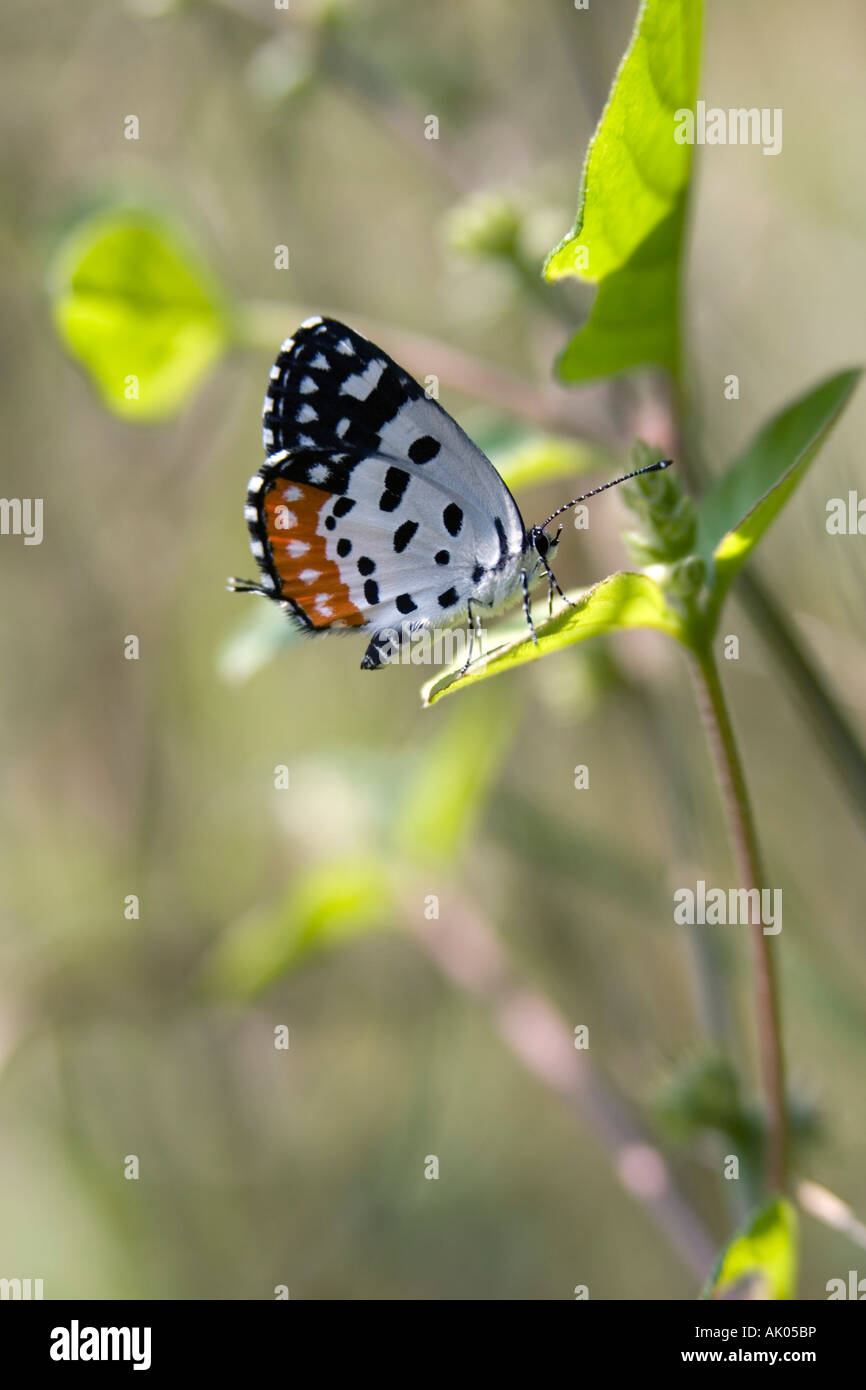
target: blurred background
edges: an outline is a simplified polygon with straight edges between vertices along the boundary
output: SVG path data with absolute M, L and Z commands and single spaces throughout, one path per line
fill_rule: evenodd
M 37 0 L 3 14 L 2 408 L 4 496 L 45 498 L 44 544 L 4 536 L 0 989 L 0 1276 L 43 1278 L 46 1297 L 263 1298 L 414 1299 L 568 1299 L 582 1283 L 594 1298 L 693 1298 L 701 1280 L 580 1111 L 526 1068 L 468 962 L 461 979 L 460 931 L 447 970 L 431 958 L 424 900 L 437 894 L 443 925 L 467 919 L 568 1032 L 586 1024 L 597 1082 L 650 1135 L 714 1247 L 742 1217 L 744 1200 L 720 1179 L 721 1155 L 754 1133 L 755 1072 L 745 931 L 674 927 L 673 887 L 732 881 L 724 826 L 683 657 L 660 633 L 592 643 L 422 710 L 423 667 L 361 673 L 359 641 L 289 642 L 259 600 L 226 595 L 225 576 L 253 574 L 242 510 L 246 479 L 261 464 L 260 400 L 276 348 L 305 312 L 329 311 L 366 330 L 419 377 L 464 354 L 442 378 L 442 402 L 500 465 L 551 442 L 474 382 L 478 363 L 543 387 L 592 293 L 538 280 L 544 255 L 572 224 L 583 155 L 632 28 L 634 0 L 607 0 L 579 13 L 567 0 L 325 4 L 293 0 L 288 14 L 263 0 L 81 0 L 74 7 Z M 860 135 L 866 124 L 866 26 L 857 0 L 810 4 L 708 4 L 700 94 L 711 104 L 784 109 L 784 153 L 732 146 L 699 151 L 688 275 L 690 433 L 715 474 L 770 413 L 827 372 L 866 359 L 862 302 L 866 208 Z M 735 589 L 722 628 L 740 636 L 740 661 L 723 663 L 772 881 L 784 889 L 783 1004 L 797 1134 L 796 1167 L 866 1213 L 862 826 L 839 775 Z M 232 343 L 170 420 L 146 425 L 111 414 L 57 340 L 46 287 L 58 243 L 89 208 L 130 198 L 173 218 L 231 306 Z M 862 537 L 826 534 L 825 503 L 862 484 L 863 390 L 754 562 L 849 721 L 862 731 L 866 700 Z M 592 505 L 590 530 L 564 532 L 559 579 L 584 585 L 625 564 L 623 501 L 611 492 Z M 564 448 L 561 479 L 514 487 L 529 522 L 625 461 L 577 437 Z M 804 1216 L 800 1297 L 813 1298 L 865 1257 L 842 1235 Z M 481 192 L 518 228 L 520 258 L 505 260 L 472 237 Z M 724 399 L 727 374 L 740 376 L 740 399 Z M 140 659 L 123 659 L 126 635 L 139 637 Z M 590 767 L 590 789 L 574 789 L 576 765 Z M 140 1179 L 124 1179 L 126 1156 L 139 1156 Z M 128 114 L 139 116 L 139 140 L 123 138 Z

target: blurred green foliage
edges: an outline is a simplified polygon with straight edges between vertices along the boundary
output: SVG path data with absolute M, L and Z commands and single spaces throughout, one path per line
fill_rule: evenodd
M 17 603 L 5 606 L 1 741 L 6 770 L 0 992 L 3 1273 L 44 1273 L 47 1296 L 268 1298 L 286 1280 L 296 1298 L 563 1298 L 586 1276 L 594 1297 L 694 1297 L 695 1285 L 560 1102 L 526 1078 L 474 1008 L 445 988 L 394 927 L 445 882 L 486 917 L 517 963 L 569 1018 L 588 1022 L 601 1068 L 638 1108 L 660 1069 L 670 1080 L 648 1112 L 679 1153 L 678 1169 L 720 1245 L 731 1222 L 702 1141 L 756 1115 L 746 1057 L 744 944 L 732 929 L 717 942 L 718 971 L 735 1006 L 723 1041 L 738 1064 L 691 1064 L 707 1022 L 692 994 L 690 940 L 668 922 L 671 883 L 728 872 L 706 760 L 673 648 L 648 630 L 615 640 L 626 614 L 683 615 L 652 575 L 618 575 L 584 629 L 607 620 L 615 641 L 578 647 L 432 715 L 417 710 L 416 670 L 361 675 L 353 643 L 297 643 L 267 604 L 240 625 L 221 584 L 248 553 L 240 515 L 244 482 L 259 460 L 257 416 L 272 347 L 229 353 L 237 310 L 263 300 L 290 333 L 294 303 L 329 304 L 444 339 L 527 377 L 548 368 L 559 316 L 581 301 L 513 275 L 511 210 L 462 230 L 469 265 L 444 256 L 435 229 L 462 215 L 467 187 L 513 189 L 525 257 L 528 213 L 569 201 L 575 150 L 583 147 L 635 15 L 633 0 L 577 12 L 461 5 L 437 15 L 390 0 L 277 14 L 230 0 L 177 5 L 90 0 L 61 10 L 38 3 L 5 17 L 8 206 L 3 213 L 8 493 L 46 495 L 46 551 L 3 549 Z M 702 408 L 698 433 L 721 489 L 697 531 L 707 572 L 748 553 L 758 534 L 747 528 L 730 559 L 715 548 L 791 496 L 784 529 L 768 533 L 761 559 L 855 714 L 862 710 L 862 554 L 823 532 L 824 494 L 855 486 L 863 403 L 842 423 L 822 482 L 804 464 L 848 399 L 850 376 L 833 377 L 766 426 L 769 404 L 860 353 L 863 221 L 850 128 L 865 111 L 850 0 L 789 26 L 785 7 L 734 2 L 714 24 L 706 84 L 752 97 L 772 77 L 792 135 L 779 162 L 730 149 L 705 158 L 691 261 L 698 321 L 688 369 Z M 820 1176 L 862 1210 L 863 964 L 858 839 L 807 727 L 795 720 L 734 592 L 725 622 L 742 637 L 743 661 L 728 671 L 778 881 L 785 883 L 785 982 L 791 1074 L 824 1114 Z M 584 233 L 607 266 L 588 325 L 573 342 L 575 379 L 638 359 L 674 364 L 670 287 L 686 174 L 671 162 L 653 203 L 639 162 L 625 221 L 619 183 L 587 181 Z M 490 453 L 543 516 L 563 499 L 551 482 L 599 461 L 596 449 L 529 430 Z M 54 262 L 52 311 L 64 345 L 112 413 L 103 415 L 44 327 L 38 249 L 78 195 L 97 191 L 107 210 L 69 234 Z M 623 565 L 614 500 L 561 553 L 563 583 L 575 593 Z M 779 1297 L 792 1285 L 792 1223 L 778 1208 L 724 1266 L 724 1284 L 766 1269 Z M 800 1295 L 815 1298 L 852 1257 L 844 1237 L 814 1223 L 804 1228 Z M 660 121 L 695 73 L 684 46 L 637 84 Z M 478 438 L 491 424 L 465 391 L 442 400 Z M 741 473 L 723 464 L 755 429 L 763 443 Z M 441 1151 L 447 1182 L 423 1182 L 420 1158 Z M 141 109 L 142 141 L 123 141 L 120 113 Z M 122 1182 L 122 1157 L 142 1154 L 142 1183 Z M 142 633 L 142 661 L 120 660 L 126 632 Z M 739 371 L 742 400 L 722 397 L 720 372 Z M 291 764 L 292 790 L 271 790 L 274 763 Z M 273 1027 L 291 1024 L 292 1052 L 274 1054 Z M 274 271 L 273 247 L 291 242 L 292 272 Z M 574 764 L 589 762 L 593 794 L 575 791 Z M 439 111 L 441 141 L 424 143 L 424 116 Z M 141 893 L 141 921 L 122 918 L 127 893 Z M 139 215 L 153 193 L 172 216 Z M 123 392 L 128 373 L 142 377 L 138 402 Z M 601 161 L 610 108 L 592 150 Z
M 89 218 L 70 232 L 57 252 L 50 278 L 55 325 L 68 351 L 85 367 L 108 408 L 127 419 L 148 422 L 173 416 L 226 348 L 229 338 L 228 318 L 217 289 L 176 230 L 145 210 L 111 207 Z

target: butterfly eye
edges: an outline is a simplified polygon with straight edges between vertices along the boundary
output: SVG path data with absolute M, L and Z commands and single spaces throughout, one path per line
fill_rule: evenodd
M 550 538 L 542 531 L 537 531 L 534 537 L 534 545 L 537 552 L 542 559 L 546 556 L 550 545 Z

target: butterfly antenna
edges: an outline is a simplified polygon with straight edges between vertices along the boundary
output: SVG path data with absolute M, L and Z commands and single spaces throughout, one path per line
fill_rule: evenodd
M 581 502 L 603 491 L 643 474 L 659 471 L 669 467 L 673 462 L 672 458 L 651 464 L 636 470 L 593 489 L 585 494 L 570 501 L 554 511 L 541 526 L 532 528 L 537 531 L 543 531 L 554 519 L 567 510 Z

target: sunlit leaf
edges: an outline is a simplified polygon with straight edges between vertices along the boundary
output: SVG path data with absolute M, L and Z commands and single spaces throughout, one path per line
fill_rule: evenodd
M 56 256 L 50 278 L 54 323 L 65 348 L 85 369 L 108 410 L 131 420 L 145 423 L 167 418 L 176 412 L 224 350 L 228 339 L 227 316 L 216 288 L 175 230 L 146 212 L 128 209 L 104 211 L 79 224 L 66 238 Z
M 582 175 L 578 209 L 573 229 L 551 253 L 544 269 L 548 280 L 572 275 L 600 286 L 588 323 L 580 330 L 559 359 L 559 372 L 567 381 L 585 380 L 652 363 L 677 371 L 680 266 L 686 196 L 691 168 L 692 145 L 676 141 L 677 112 L 694 108 L 700 54 L 701 0 L 645 0 L 638 15 L 633 37 L 588 150 Z
M 698 512 L 698 550 L 712 574 L 713 607 L 717 609 L 733 578 L 802 479 L 818 451 L 838 419 L 860 378 L 859 369 L 842 371 L 806 393 L 771 420 L 719 480 L 701 503 Z
M 777 1197 L 762 1207 L 734 1237 L 720 1254 L 702 1296 L 717 1299 L 739 1292 L 744 1296 L 775 1300 L 789 1300 L 795 1296 L 798 1256 L 798 1228 L 795 1210 L 787 1200 Z
M 661 588 L 650 575 L 619 571 L 576 599 L 576 607 L 564 609 L 538 629 L 538 646 L 527 635 L 491 653 L 485 662 L 474 663 L 464 676 L 458 671 L 449 671 L 428 683 L 422 693 L 425 705 L 431 705 L 444 695 L 539 659 L 546 655 L 597 635 L 630 628 L 649 628 L 659 630 L 685 641 L 687 636 L 679 615 L 667 602 Z
M 203 966 L 201 981 L 206 991 L 244 998 L 255 994 L 316 951 L 342 944 L 367 932 L 389 925 L 392 919 L 386 868 L 365 858 L 315 866 L 295 880 L 282 904 L 241 920 L 220 938 Z

